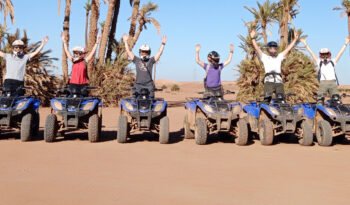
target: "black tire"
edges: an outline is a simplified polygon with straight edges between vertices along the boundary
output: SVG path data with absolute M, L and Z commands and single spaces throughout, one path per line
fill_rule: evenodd
M 184 138 L 187 139 L 193 139 L 195 138 L 194 135 L 193 131 L 190 129 L 190 125 L 188 121 L 188 114 L 186 114 L 184 118 Z
M 316 133 L 316 137 L 319 145 L 322 146 L 331 146 L 332 144 L 333 139 L 332 128 L 329 122 L 325 120 L 322 120 L 318 122 Z
M 249 138 L 248 122 L 244 119 L 240 119 L 237 123 L 237 131 L 236 136 L 235 143 L 240 146 L 244 146 L 247 145 Z
M 207 142 L 208 134 L 206 120 L 203 118 L 196 118 L 195 131 L 195 138 L 196 144 L 201 145 L 205 145 Z
M 268 119 L 263 119 L 259 121 L 259 135 L 260 141 L 262 145 L 268 146 L 273 144 L 274 136 L 273 123 Z
M 93 115 L 89 117 L 88 128 L 88 137 L 90 142 L 93 143 L 98 142 L 100 137 L 100 120 L 98 114 L 93 114 Z
M 168 144 L 169 142 L 169 120 L 168 116 L 164 116 L 166 117 L 161 118 L 159 126 L 159 140 L 160 144 Z
M 40 117 L 39 113 L 35 112 L 33 116 L 33 120 L 32 127 L 33 125 L 32 131 L 32 135 L 33 137 L 37 137 L 39 135 L 40 121 Z
M 26 113 L 22 118 L 21 122 L 21 126 L 20 137 L 22 142 L 26 142 L 31 140 L 32 139 L 33 121 L 33 114 L 31 113 Z
M 299 141 L 298 141 L 300 145 L 305 146 L 311 146 L 313 143 L 313 137 L 314 137 L 312 128 L 312 124 L 309 124 L 311 123 L 307 121 L 303 121 L 301 125 L 302 133 L 302 135 L 300 137 Z
M 44 133 L 44 140 L 49 143 L 54 142 L 56 138 L 57 132 L 57 116 L 53 114 L 51 114 L 47 116 L 45 124 Z
M 126 116 L 124 115 L 120 115 L 122 116 L 119 116 L 118 128 L 117 141 L 119 143 L 125 143 L 127 142 L 128 132 L 128 120 Z

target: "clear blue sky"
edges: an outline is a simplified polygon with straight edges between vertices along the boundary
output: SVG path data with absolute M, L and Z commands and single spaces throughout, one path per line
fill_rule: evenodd
M 158 19 L 162 27 L 162 33 L 168 35 L 168 43 L 157 70 L 158 79 L 169 79 L 183 81 L 203 80 L 204 72 L 194 62 L 194 46 L 198 43 L 202 44 L 201 58 L 205 60 L 207 53 L 212 50 L 217 50 L 225 60 L 228 54 L 228 47 L 231 42 L 235 44 L 236 49 L 233 61 L 223 72 L 223 80 L 231 81 L 238 78 L 237 66 L 245 55 L 239 47 L 240 42 L 238 36 L 240 34 L 246 35 L 246 29 L 242 21 L 252 20 L 252 15 L 242 7 L 256 5 L 256 0 L 222 0 L 218 1 L 196 0 L 191 1 L 185 0 L 170 1 L 166 0 L 154 0 L 159 6 L 159 11 L 152 15 Z M 302 28 L 309 37 L 308 41 L 312 49 L 316 52 L 323 47 L 328 47 L 335 55 L 343 44 L 347 31 L 347 25 L 346 18 L 341 18 L 339 11 L 333 11 L 332 8 L 340 4 L 340 0 L 324 0 L 315 6 L 316 1 L 300 0 L 300 13 L 294 21 L 295 27 Z M 17 28 L 26 29 L 32 41 L 37 41 L 49 34 L 50 40 L 45 49 L 52 49 L 55 57 L 61 58 L 61 50 L 60 34 L 62 29 L 64 0 L 62 0 L 61 15 L 58 17 L 57 0 L 44 1 L 40 0 L 32 1 L 12 0 L 15 7 L 16 21 L 14 25 L 8 24 L 11 32 Z M 85 11 L 83 7 L 86 0 L 73 0 L 71 20 L 71 46 L 84 44 Z M 117 38 L 120 38 L 122 34 L 128 31 L 129 27 L 128 19 L 131 14 L 131 8 L 127 0 L 122 0 L 117 31 Z M 340 83 L 345 84 L 350 84 L 350 56 L 348 48 L 337 67 Z M 161 38 L 153 27 L 149 26 L 147 30 L 143 33 L 136 48 L 142 43 L 149 43 L 155 52 L 159 48 Z M 102 4 L 101 21 L 105 19 L 107 5 Z M 268 40 L 277 40 L 277 35 L 275 31 Z M 59 67 L 56 73 L 62 73 Z M 148 1 L 141 0 L 141 4 Z M 56 65 L 60 67 L 60 60 Z

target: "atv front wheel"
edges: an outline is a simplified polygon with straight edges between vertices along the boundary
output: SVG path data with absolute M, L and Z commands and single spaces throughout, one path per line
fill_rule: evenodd
M 259 123 L 259 135 L 260 141 L 262 145 L 268 146 L 273 144 L 274 136 L 273 123 L 268 119 L 261 119 Z
M 125 143 L 127 142 L 128 130 L 128 120 L 126 116 L 124 115 L 120 115 L 122 116 L 119 116 L 118 128 L 117 141 L 119 143 Z
M 169 142 L 169 120 L 168 116 L 164 116 L 166 117 L 161 118 L 159 126 L 159 140 L 160 144 L 168 144 Z
M 322 146 L 331 146 L 332 144 L 333 139 L 332 132 L 332 128 L 329 122 L 325 120 L 322 120 L 318 122 L 316 133 L 316 137 L 319 145 Z
M 198 118 L 196 119 L 195 132 L 195 138 L 196 144 L 201 145 L 205 145 L 207 142 L 208 134 L 206 120 L 203 118 Z
M 235 142 L 237 145 L 242 146 L 247 145 L 249 137 L 248 124 L 248 122 L 244 119 L 240 119 L 237 123 L 237 129 Z
M 311 146 L 313 143 L 313 137 L 314 137 L 312 129 L 312 125 L 307 121 L 303 121 L 301 125 L 302 134 L 301 135 L 299 141 L 298 141 L 300 145 L 307 146 Z
M 55 138 L 56 140 L 57 130 L 57 116 L 53 114 L 51 114 L 47 116 L 45 124 L 44 135 L 44 140 L 49 143 L 54 142 Z
M 88 128 L 88 137 L 90 142 L 93 143 L 98 142 L 100 137 L 100 120 L 98 114 L 95 114 L 89 117 Z
M 186 114 L 184 118 L 184 138 L 187 139 L 194 139 L 194 134 L 190 128 L 190 125 L 188 121 L 188 114 Z
M 31 140 L 32 136 L 32 130 L 33 117 L 32 113 L 27 113 L 22 117 L 21 124 L 21 130 L 20 135 L 21 141 L 25 142 Z

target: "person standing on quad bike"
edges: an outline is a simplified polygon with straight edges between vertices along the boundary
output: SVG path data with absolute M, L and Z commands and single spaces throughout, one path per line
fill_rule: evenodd
M 136 97 L 140 94 L 142 89 L 147 89 L 149 92 L 149 96 L 153 98 L 154 98 L 154 93 L 155 87 L 154 82 L 152 76 L 152 72 L 154 64 L 159 60 L 164 50 L 164 48 L 167 42 L 167 37 L 165 36 L 162 37 L 162 42 L 158 52 L 155 56 L 151 57 L 151 50 L 150 46 L 146 44 L 142 45 L 139 49 L 139 57 L 136 56 L 130 49 L 128 44 L 129 36 L 124 34 L 123 38 L 128 58 L 135 64 L 136 68 L 136 81 L 133 88 L 133 96 Z
M 320 50 L 319 55 L 319 59 L 311 49 L 307 43 L 306 39 L 299 40 L 303 43 L 317 65 L 316 70 L 318 74 L 318 79 L 320 83 L 318 93 L 317 91 L 318 99 L 318 103 L 323 103 L 325 97 L 328 93 L 330 97 L 336 96 L 340 99 L 338 88 L 339 82 L 336 74 L 335 67 L 338 62 L 345 51 L 350 41 L 350 37 L 347 37 L 344 44 L 337 55 L 333 60 L 332 55 L 328 48 L 324 48 Z
M 98 36 L 97 40 L 95 44 L 90 53 L 87 53 L 86 49 L 83 47 L 77 46 L 73 48 L 73 56 L 70 52 L 67 44 L 67 40 L 62 33 L 61 37 L 62 39 L 64 50 L 66 54 L 68 59 L 72 62 L 72 67 L 71 76 L 68 82 L 70 88 L 74 88 L 79 90 L 83 90 L 83 88 L 88 86 L 89 82 L 88 75 L 88 71 L 87 66 L 88 62 L 92 60 L 96 52 L 98 46 L 102 37 Z M 87 95 L 87 93 L 82 93 L 83 95 Z
M 13 42 L 12 45 L 13 52 L 11 53 L 5 53 L 1 51 L 0 52 L 0 57 L 4 58 L 6 62 L 6 72 L 5 79 L 3 85 L 3 87 L 7 88 L 12 91 L 12 90 L 17 91 L 17 95 L 23 96 L 24 94 L 24 89 L 18 90 L 18 88 L 23 88 L 24 86 L 24 80 L 26 69 L 26 63 L 32 58 L 38 54 L 48 42 L 49 38 L 47 36 L 42 39 L 41 44 L 35 51 L 31 53 L 25 54 L 24 49 L 25 45 L 23 41 L 18 39 Z
M 204 63 L 204 62 L 200 60 L 200 53 L 201 45 L 197 44 L 195 50 L 196 48 L 196 61 L 199 66 L 203 68 L 206 72 L 206 76 L 204 80 L 205 93 L 204 98 L 208 94 L 213 94 L 223 96 L 221 81 L 221 73 L 222 69 L 231 63 L 234 51 L 234 45 L 230 43 L 230 50 L 228 58 L 224 63 L 220 63 L 220 55 L 215 51 L 211 51 L 208 55 L 207 57 L 208 63 Z
M 251 30 L 250 36 L 252 39 L 253 46 L 257 53 L 260 59 L 264 66 L 265 71 L 264 84 L 264 90 L 265 100 L 270 100 L 274 92 L 279 98 L 284 98 L 284 88 L 283 81 L 281 73 L 282 62 L 290 51 L 295 45 L 300 35 L 296 32 L 294 32 L 294 39 L 291 43 L 285 50 L 278 54 L 278 46 L 277 42 L 272 41 L 267 44 L 267 53 L 266 55 L 258 45 L 256 41 L 256 30 Z

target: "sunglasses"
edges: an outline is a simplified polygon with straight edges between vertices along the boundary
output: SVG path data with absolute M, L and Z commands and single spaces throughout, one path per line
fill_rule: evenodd
M 12 48 L 17 49 L 23 49 L 23 46 L 15 46 Z
M 83 55 L 83 52 L 73 52 L 73 54 L 79 55 Z

